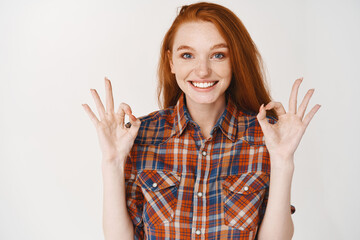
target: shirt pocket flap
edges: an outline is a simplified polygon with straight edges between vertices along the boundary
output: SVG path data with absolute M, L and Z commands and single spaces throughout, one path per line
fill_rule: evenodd
M 261 172 L 250 172 L 239 175 L 237 175 L 225 177 L 224 181 L 222 182 L 223 188 L 224 188 L 232 192 L 242 194 L 249 194 L 251 193 L 260 191 L 260 190 L 269 186 L 269 174 Z
M 175 172 L 169 171 L 147 170 L 142 170 L 142 171 L 138 173 L 138 176 L 135 182 L 138 185 L 143 188 L 147 190 L 153 191 L 157 191 L 168 188 L 174 186 L 178 186 L 180 181 L 180 176 Z

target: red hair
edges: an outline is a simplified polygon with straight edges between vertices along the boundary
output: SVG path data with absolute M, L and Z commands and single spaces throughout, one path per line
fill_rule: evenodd
M 175 75 L 171 72 L 168 51 L 172 52 L 175 33 L 181 24 L 188 22 L 199 21 L 205 21 L 213 23 L 226 42 L 229 48 L 232 73 L 232 77 L 230 85 L 226 91 L 226 98 L 231 98 L 239 110 L 256 113 L 258 113 L 261 104 L 266 104 L 272 100 L 265 79 L 262 59 L 258 50 L 250 35 L 241 21 L 232 11 L 225 7 L 218 4 L 203 2 L 193 4 L 183 6 L 163 39 L 158 68 L 158 99 L 160 107 L 165 108 L 172 106 L 176 104 L 182 92 L 176 82 Z M 266 112 L 277 119 L 276 112 L 273 109 Z

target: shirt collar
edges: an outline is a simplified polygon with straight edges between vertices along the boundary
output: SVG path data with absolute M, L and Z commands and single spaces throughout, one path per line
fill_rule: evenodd
M 223 134 L 229 139 L 234 142 L 236 140 L 237 132 L 237 123 L 238 111 L 236 107 L 231 98 L 228 98 L 226 108 L 212 130 L 211 135 L 218 128 L 220 128 Z M 192 120 L 190 115 L 186 106 L 184 93 L 182 93 L 179 98 L 173 112 L 174 116 L 173 134 L 179 137 L 183 132 L 187 126 Z
M 218 121 L 215 125 L 211 133 L 212 135 L 214 130 L 215 131 L 217 127 L 219 127 L 224 135 L 230 140 L 234 142 L 235 142 L 236 138 L 237 138 L 238 124 L 238 119 L 237 121 L 238 115 L 238 111 L 235 105 L 231 99 L 232 98 L 228 98 L 227 103 L 226 109 L 218 120 Z
M 186 127 L 189 122 L 190 122 L 191 118 L 186 106 L 184 97 L 184 93 L 182 93 L 179 98 L 173 112 L 174 116 L 173 134 L 180 136 Z

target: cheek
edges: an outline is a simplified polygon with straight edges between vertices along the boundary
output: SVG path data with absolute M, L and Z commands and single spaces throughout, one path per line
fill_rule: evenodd
M 223 70 L 225 75 L 227 75 L 231 76 L 232 74 L 231 65 L 230 61 L 227 61 L 225 65 L 224 63 Z
M 173 73 L 178 77 L 176 78 L 183 78 L 187 76 L 190 73 L 193 68 L 193 66 L 191 64 L 187 63 L 187 64 L 175 62 L 174 64 L 173 71 L 174 69 Z
M 232 74 L 231 66 L 230 63 L 229 64 L 225 64 L 221 69 L 221 74 L 220 74 L 223 79 L 226 79 L 226 83 L 225 84 L 226 88 L 228 88 L 231 82 Z
M 216 70 L 217 74 L 221 76 L 222 78 L 226 78 L 227 80 L 227 78 L 231 79 L 232 73 L 231 67 L 230 63 L 225 63 L 225 62 L 220 65 L 217 65 Z
M 187 86 L 185 81 L 183 80 L 185 79 L 177 75 L 175 75 L 176 79 L 177 86 L 184 92 L 187 92 L 188 87 Z

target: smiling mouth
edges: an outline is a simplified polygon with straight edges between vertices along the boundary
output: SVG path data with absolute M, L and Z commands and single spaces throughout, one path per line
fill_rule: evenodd
M 191 84 L 196 87 L 199 88 L 200 88 L 204 89 L 209 88 L 213 86 L 218 83 L 218 81 L 204 82 L 197 82 L 191 81 Z

